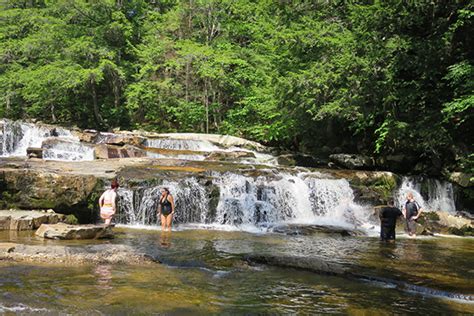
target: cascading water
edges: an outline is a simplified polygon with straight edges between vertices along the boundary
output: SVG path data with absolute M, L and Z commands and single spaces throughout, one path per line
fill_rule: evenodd
M 223 174 L 213 173 L 210 177 L 213 181 L 204 181 L 193 177 L 173 182 L 164 182 L 161 186 L 137 189 L 133 191 L 121 189 L 119 193 L 120 201 L 119 223 L 135 225 L 154 225 L 157 221 L 156 212 L 159 195 L 159 189 L 164 186 L 169 187 L 176 200 L 176 209 L 175 222 L 183 224 L 195 224 L 208 225 L 247 230 L 260 229 L 284 223 L 313 224 L 359 227 L 369 221 L 369 211 L 354 203 L 354 195 L 347 181 L 343 179 L 316 179 L 307 174 L 292 175 L 284 173 L 268 176 L 251 177 L 228 172 Z
M 406 200 L 406 196 L 408 192 L 412 192 L 416 201 L 418 202 L 423 209 L 431 211 L 444 211 L 450 213 L 456 213 L 456 209 L 454 200 L 454 196 L 452 184 L 448 182 L 444 182 L 434 179 L 422 179 L 418 181 L 412 178 L 404 177 L 401 185 L 398 191 L 397 198 L 398 205 L 402 207 Z
M 206 152 L 210 152 L 220 150 L 220 148 L 214 145 L 208 141 L 198 140 L 191 140 L 169 139 L 165 139 L 159 138 L 157 139 L 147 139 L 146 144 L 147 147 L 167 149 L 176 150 L 199 151 Z
M 2 132 L 0 135 L 1 144 L 0 149 L 0 157 L 23 156 L 27 156 L 27 148 L 32 147 L 44 147 L 43 158 L 47 160 L 94 160 L 94 154 L 93 148 L 84 145 L 80 143 L 78 138 L 74 137 L 70 131 L 66 129 L 58 127 L 49 127 L 36 125 L 22 122 L 3 119 L 0 122 Z M 46 140 L 56 140 L 44 146 L 43 145 Z
M 151 148 L 178 151 L 186 151 L 187 153 L 179 154 L 181 153 L 173 153 L 171 156 L 178 159 L 193 160 L 205 160 L 208 154 L 212 152 L 246 152 L 251 153 L 254 158 L 248 157 L 239 161 L 239 162 L 252 164 L 253 163 L 258 163 L 272 165 L 278 165 L 277 160 L 273 155 L 257 152 L 255 151 L 237 147 L 225 148 L 221 148 L 205 140 L 192 140 L 172 139 L 159 138 L 155 139 L 147 139 L 144 146 Z M 162 153 L 148 152 L 147 155 L 153 158 L 169 158 L 171 153 Z M 191 152 L 197 152 L 194 154 Z
M 1 131 L 0 138 L 1 142 L 0 151 L 0 157 L 23 156 L 27 156 L 27 147 L 43 147 L 43 159 L 48 160 L 70 160 L 74 161 L 83 160 L 94 160 L 94 148 L 80 143 L 78 138 L 73 136 L 69 130 L 58 127 L 49 127 L 36 125 L 22 122 L 3 119 L 0 121 Z

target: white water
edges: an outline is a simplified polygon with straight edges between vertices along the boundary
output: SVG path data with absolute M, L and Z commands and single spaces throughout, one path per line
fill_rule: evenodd
M 277 160 L 274 156 L 239 147 L 223 148 L 217 146 L 208 141 L 202 140 L 192 140 L 170 139 L 158 138 L 160 139 L 147 139 L 145 143 L 146 147 L 162 149 L 177 150 L 177 151 L 181 150 L 203 152 L 207 154 L 184 154 L 172 155 L 173 158 L 189 160 L 199 160 L 197 161 L 205 160 L 208 154 L 215 151 L 232 152 L 251 152 L 256 158 L 246 158 L 239 160 L 240 163 L 278 165 Z M 148 152 L 147 155 L 153 158 L 170 158 L 170 155 Z
M 422 181 L 416 181 L 412 178 L 404 177 L 401 185 L 397 193 L 397 199 L 398 206 L 402 207 L 406 200 L 406 196 L 408 192 L 412 192 L 416 201 L 417 201 L 424 210 L 433 211 L 444 211 L 452 214 L 456 213 L 456 209 L 454 200 L 454 196 L 452 184 L 448 182 L 444 182 L 434 179 L 428 179 L 424 180 L 425 193 L 426 199 L 421 195 L 422 187 Z
M 133 191 L 124 189 L 119 190 L 120 202 L 119 222 L 125 224 L 140 227 L 157 224 L 156 212 L 159 195 L 159 189 L 164 186 L 169 188 L 176 200 L 176 207 L 175 222 L 182 224 L 225 229 L 236 229 L 250 231 L 257 231 L 281 224 L 289 223 L 344 226 L 349 227 L 360 227 L 369 224 L 370 210 L 357 205 L 354 201 L 354 196 L 348 182 L 343 179 L 315 179 L 302 174 L 295 176 L 287 174 L 272 176 L 273 179 L 263 176 L 254 178 L 232 173 L 219 174 L 215 172 L 212 176 L 212 186 L 208 183 L 201 183 L 197 178 L 189 178 L 176 182 L 164 182 L 162 186 L 141 189 Z M 210 206 L 212 193 L 218 205 Z M 216 192 L 211 193 L 218 188 L 218 197 Z
M 51 127 L 41 126 L 22 122 L 3 119 L 0 123 L 2 127 L 0 137 L 1 142 L 0 151 L 0 157 L 27 156 L 27 148 L 32 147 L 38 148 L 43 147 L 44 149 L 43 158 L 47 160 L 70 160 L 74 161 L 81 160 L 94 160 L 94 154 L 93 148 L 84 145 L 80 143 L 78 138 L 73 136 L 69 130 L 58 127 L 54 127 L 54 134 Z M 58 140 L 52 143 L 47 146 L 43 146 L 43 142 L 47 140 Z

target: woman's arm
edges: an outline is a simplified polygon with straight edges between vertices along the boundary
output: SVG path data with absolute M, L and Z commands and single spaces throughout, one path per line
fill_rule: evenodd
M 169 195 L 168 198 L 168 200 L 171 204 L 172 211 L 171 214 L 174 214 L 175 210 L 175 205 L 173 196 Z
M 104 203 L 104 200 L 105 192 L 104 192 L 99 199 L 99 206 L 102 207 Z
M 116 192 L 112 192 L 112 200 L 111 202 L 114 214 L 116 211 L 116 200 L 117 196 Z

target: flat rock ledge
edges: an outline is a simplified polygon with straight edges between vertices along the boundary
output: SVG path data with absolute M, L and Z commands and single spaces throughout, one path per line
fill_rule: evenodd
M 329 234 L 338 234 L 342 236 L 362 236 L 366 235 L 362 230 L 355 228 L 350 228 L 334 226 L 313 225 L 291 224 L 285 225 L 280 225 L 272 227 L 271 230 L 272 232 L 277 233 L 288 235 L 306 235 Z
M 52 210 L 48 211 L 35 211 L 13 210 L 0 210 L 0 230 L 11 230 L 16 231 L 29 230 L 33 230 L 39 228 L 43 224 L 47 223 L 52 224 L 58 223 L 64 219 L 64 215 L 55 213 Z
M 143 253 L 141 253 L 131 246 L 125 245 L 101 244 L 97 245 L 77 246 L 45 245 L 28 245 L 12 243 L 0 243 L 0 260 L 9 260 L 25 262 L 36 262 L 54 264 L 122 264 L 135 265 L 159 263 L 159 261 Z
M 75 239 L 101 239 L 112 238 L 114 237 L 113 232 L 111 226 L 97 225 L 69 225 L 62 223 L 56 224 L 42 224 L 36 232 L 35 235 L 43 238 L 50 239 L 70 240 Z

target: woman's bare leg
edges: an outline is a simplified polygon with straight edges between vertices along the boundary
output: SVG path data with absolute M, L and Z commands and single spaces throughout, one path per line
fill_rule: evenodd
M 106 220 L 105 218 L 105 225 L 108 226 L 109 226 L 111 222 L 111 218 L 107 218 Z
M 167 216 L 166 219 L 166 224 L 168 231 L 171 231 L 171 227 L 173 215 L 171 215 L 171 214 Z
M 165 231 L 166 227 L 166 218 L 162 213 L 161 216 L 161 225 L 162 231 Z

